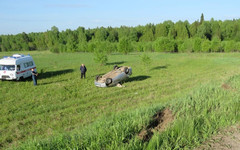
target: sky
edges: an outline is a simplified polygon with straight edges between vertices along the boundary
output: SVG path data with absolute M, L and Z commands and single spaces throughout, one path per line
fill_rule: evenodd
M 151 23 L 156 24 L 161 23 L 167 20 L 172 20 L 174 23 L 180 20 L 184 21 L 187 20 L 191 23 L 199 19 L 203 12 L 205 20 L 209 20 L 213 18 L 216 20 L 225 20 L 240 19 L 240 0 L 0 0 L 0 35 L 12 34 L 38 32 L 44 32 L 51 29 L 52 26 L 56 26 L 61 31 L 68 29 L 74 30 L 81 26 L 85 28 L 109 27 L 132 26 L 145 25 Z

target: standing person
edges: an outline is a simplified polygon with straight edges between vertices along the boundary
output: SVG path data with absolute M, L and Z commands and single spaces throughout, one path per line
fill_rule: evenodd
M 38 73 L 34 71 L 33 67 L 31 70 L 32 72 L 32 77 L 34 86 L 38 85 L 37 84 L 37 77 Z
M 87 69 L 85 65 L 83 63 L 80 68 L 81 74 L 81 78 L 83 78 L 84 77 L 85 79 L 85 74 L 87 71 Z

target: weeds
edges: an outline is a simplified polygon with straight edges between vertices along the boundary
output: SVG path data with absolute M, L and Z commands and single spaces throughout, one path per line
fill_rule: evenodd
M 239 54 L 174 54 L 148 53 L 152 60 L 147 73 L 142 71 L 144 67 L 139 61 L 138 52 L 131 55 L 113 55 L 109 56 L 109 63 L 120 62 L 124 62 L 120 65 L 132 66 L 133 70 L 133 74 L 128 81 L 124 82 L 125 88 L 98 88 L 94 86 L 94 77 L 98 74 L 105 73 L 112 69 L 112 65 L 100 66 L 94 63 L 93 55 L 88 53 L 60 54 L 54 54 L 47 52 L 31 52 L 38 69 L 41 73 L 39 79 L 37 87 L 33 87 L 31 79 L 23 82 L 0 81 L 0 104 L 1 108 L 0 115 L 0 149 L 10 148 L 29 149 L 148 149 L 171 149 L 192 148 L 200 143 L 216 132 L 220 128 L 239 122 L 239 100 L 240 79 L 237 75 L 240 73 L 239 64 Z M 170 107 L 176 117 L 173 124 L 162 133 L 155 132 L 149 142 L 143 143 L 137 136 L 140 131 L 149 124 L 151 117 L 157 112 L 164 109 L 166 107 Z M 88 67 L 87 78 L 81 80 L 79 68 L 82 63 Z M 226 90 L 220 86 L 224 83 L 229 85 L 231 90 Z M 12 55 L 9 53 L 0 53 L 1 56 L 6 55 Z

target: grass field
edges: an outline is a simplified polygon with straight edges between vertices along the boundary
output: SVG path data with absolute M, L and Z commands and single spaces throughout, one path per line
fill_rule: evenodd
M 39 74 L 38 86 L 34 87 L 31 80 L 27 80 L 22 82 L 8 81 L 0 81 L 0 149 L 12 148 L 27 149 L 144 149 L 170 149 L 193 148 L 208 138 L 220 128 L 239 123 L 240 117 L 240 74 L 240 53 L 212 53 L 208 54 L 204 53 L 175 54 L 161 53 L 148 53 L 152 60 L 151 64 L 146 66 L 141 62 L 140 55 L 143 53 L 132 53 L 128 55 L 114 54 L 109 56 L 109 63 L 105 66 L 100 66 L 93 61 L 93 54 L 87 53 L 71 53 L 55 54 L 46 51 L 42 52 L 30 52 L 36 63 Z M 131 66 L 133 70 L 133 74 L 125 84 L 123 88 L 114 87 L 110 88 L 99 88 L 95 87 L 94 82 L 95 76 L 99 74 L 103 74 L 111 70 L 115 64 L 122 65 Z M 165 131 L 160 134 L 155 131 L 150 141 L 145 142 L 141 141 L 138 137 L 138 133 L 151 122 L 151 117 L 157 112 L 165 108 L 170 108 L 174 114 L 174 121 Z M 80 75 L 79 68 L 82 62 L 85 64 L 88 70 L 86 75 L 87 79 L 80 79 Z M 13 53 L 0 53 L 0 57 L 7 55 L 11 55 Z

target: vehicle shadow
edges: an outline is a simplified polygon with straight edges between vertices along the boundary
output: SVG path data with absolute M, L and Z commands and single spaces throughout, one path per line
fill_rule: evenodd
M 128 82 L 137 81 L 142 81 L 147 79 L 152 77 L 150 76 L 141 75 L 139 76 L 131 77 L 124 82 Z
M 166 65 L 162 66 L 157 66 L 150 69 L 152 70 L 158 70 L 163 69 L 167 69 L 169 65 Z
M 16 82 L 23 82 L 28 81 L 32 81 L 32 76 L 30 76 L 30 77 L 19 80 Z
M 69 73 L 73 72 L 73 69 L 65 69 L 65 70 L 51 71 L 43 72 L 39 73 L 38 78 L 39 79 L 43 79 L 55 76 Z
M 125 61 L 118 61 L 120 62 L 116 62 L 106 63 L 106 65 L 120 65 L 126 63 Z

